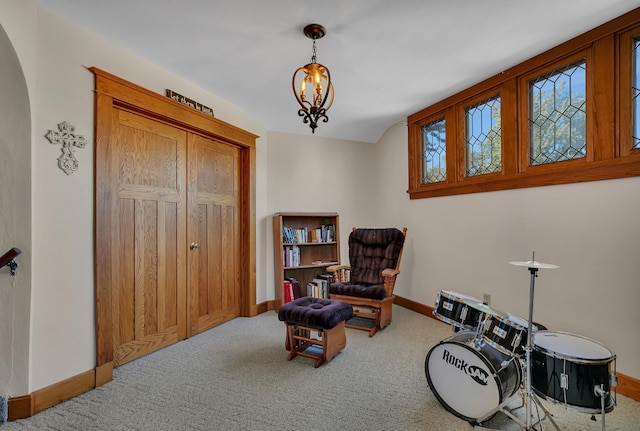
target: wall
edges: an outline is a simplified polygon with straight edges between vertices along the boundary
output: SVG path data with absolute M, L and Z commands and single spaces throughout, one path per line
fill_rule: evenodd
M 31 272 L 31 182 L 30 178 L 31 138 L 31 119 L 29 97 L 25 77 L 12 44 L 4 29 L 0 26 L 0 92 L 0 171 L 2 175 L 0 182 L 0 256 L 15 246 L 23 252 L 15 259 L 19 266 L 15 277 L 11 276 L 10 269 L 5 266 L 0 268 L 0 348 L 0 396 L 5 398 L 14 394 L 24 394 L 28 387 L 28 372 L 29 356 L 28 343 L 22 343 L 18 340 L 28 340 L 29 330 Z
M 302 135 L 295 135 L 269 131 L 268 138 L 269 144 L 267 157 L 268 171 L 268 214 L 261 222 L 265 229 L 272 231 L 272 213 L 290 211 L 319 212 L 335 212 L 339 213 L 341 244 L 341 260 L 348 263 L 348 253 L 347 240 L 352 227 L 373 227 L 386 209 L 377 206 L 372 196 L 375 196 L 378 172 L 375 168 L 377 164 L 372 144 Z M 271 231 L 269 237 L 269 248 L 270 254 L 267 283 L 273 299 L 273 236 Z
M 216 117 L 261 136 L 266 136 L 264 129 L 245 112 L 222 99 L 108 42 L 37 7 L 32 0 L 10 0 L 1 4 L 7 14 L 0 14 L 0 24 L 10 23 L 12 29 L 24 29 L 16 33 L 14 45 L 29 84 L 33 120 L 31 175 L 32 204 L 31 321 L 21 322 L 30 333 L 16 341 L 15 349 L 23 350 L 30 345 L 28 387 L 13 389 L 11 395 L 23 395 L 91 369 L 95 366 L 93 239 L 93 179 L 94 79 L 87 67 L 95 66 L 156 92 L 161 93 L 170 88 L 215 109 Z M 43 137 L 48 130 L 55 129 L 63 120 L 74 124 L 76 133 L 84 136 L 90 144 L 86 148 L 74 150 L 79 162 L 79 170 L 68 176 L 56 166 L 61 147 L 52 145 Z M 260 138 L 257 144 L 256 218 L 265 217 L 266 139 Z M 265 265 L 257 266 L 257 303 L 265 301 L 268 295 L 264 281 Z M 265 262 L 266 232 L 257 227 L 257 262 Z M 7 322 L 2 315 L 0 325 Z M 21 168 L 28 172 L 28 164 Z
M 535 249 L 537 261 L 560 265 L 557 270 L 540 270 L 535 283 L 534 320 L 553 330 L 564 331 L 588 337 L 603 343 L 617 355 L 617 370 L 629 376 L 640 378 L 640 340 L 637 335 L 640 269 L 640 224 L 637 217 L 640 212 L 640 178 L 633 178 L 426 199 L 410 200 L 406 193 L 408 173 L 407 128 L 403 122 L 389 129 L 377 146 L 377 159 L 387 165 L 386 174 L 378 185 L 378 196 L 384 197 L 386 212 L 381 223 L 408 227 L 408 238 L 396 291 L 399 295 L 433 307 L 438 290 L 454 290 L 482 299 L 483 292 L 491 294 L 493 307 L 524 318 L 528 317 L 530 274 L 528 269 L 509 265 L 508 261 L 528 261 Z

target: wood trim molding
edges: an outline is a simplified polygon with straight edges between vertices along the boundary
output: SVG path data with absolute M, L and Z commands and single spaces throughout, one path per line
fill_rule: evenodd
M 640 379 L 639 379 L 616 372 L 618 383 L 616 393 L 628 397 L 636 401 L 640 401 Z M 394 304 L 401 306 L 410 310 L 434 319 L 440 321 L 440 320 L 433 316 L 434 307 L 428 306 L 412 300 L 395 295 Z
M 12 397 L 8 400 L 8 420 L 13 421 L 30 417 L 39 412 L 104 384 L 112 380 L 112 373 L 113 365 L 110 363 L 104 365 L 69 378 L 46 387 L 35 391 L 28 395 Z
M 153 106 L 154 113 L 172 123 L 183 123 L 191 129 L 196 129 L 208 135 L 219 139 L 224 142 L 229 142 L 255 148 L 255 141 L 258 136 L 233 125 L 184 105 L 165 96 L 154 92 L 95 67 L 88 68 L 96 77 L 96 92 L 108 96 L 122 104 L 132 108 Z
M 13 397 L 8 400 L 8 421 L 14 421 L 20 419 L 24 419 L 32 416 L 35 414 L 34 407 L 34 399 L 33 394 L 28 395 Z

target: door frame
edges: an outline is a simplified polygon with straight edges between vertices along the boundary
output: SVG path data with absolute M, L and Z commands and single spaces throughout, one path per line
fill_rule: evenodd
M 92 66 L 89 70 L 95 75 L 95 190 L 95 233 L 95 302 L 96 324 L 96 364 L 104 382 L 111 380 L 114 350 L 113 323 L 113 305 L 111 301 L 111 287 L 113 282 L 110 269 L 113 264 L 111 253 L 112 235 L 102 235 L 101 232 L 109 232 L 110 216 L 106 208 L 111 200 L 111 191 L 107 181 L 102 180 L 102 174 L 107 169 L 105 156 L 111 140 L 112 113 L 115 107 L 130 110 L 174 126 L 236 146 L 240 149 L 240 252 L 241 316 L 249 317 L 257 315 L 256 294 L 256 222 L 255 217 L 256 185 L 256 140 L 258 136 L 120 78 Z

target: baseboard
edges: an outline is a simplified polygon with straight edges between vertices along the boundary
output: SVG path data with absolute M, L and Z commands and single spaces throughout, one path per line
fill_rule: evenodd
M 30 417 L 35 414 L 34 407 L 33 394 L 29 395 L 13 397 L 8 400 L 8 420 L 13 421 Z
M 640 401 L 640 379 L 639 379 L 616 372 L 618 380 L 618 385 L 616 390 L 618 394 L 628 397 L 636 401 Z M 432 307 L 395 295 L 394 304 L 398 305 L 431 318 L 438 320 L 433 314 L 434 307 Z
M 275 301 L 273 300 L 269 300 L 257 305 L 257 314 L 261 314 L 268 311 L 275 310 Z
M 27 418 L 39 412 L 111 381 L 112 377 L 113 363 L 106 364 L 35 391 L 28 395 L 12 397 L 8 400 L 8 420 L 11 421 Z

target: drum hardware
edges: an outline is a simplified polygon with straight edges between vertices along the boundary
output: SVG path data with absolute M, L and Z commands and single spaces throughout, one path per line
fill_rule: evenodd
M 605 431 L 605 401 L 606 397 L 608 394 L 608 392 L 604 390 L 604 386 L 605 385 L 601 384 L 598 386 L 594 386 L 594 394 L 601 399 L 601 415 L 602 431 Z
M 513 261 L 509 262 L 511 265 L 523 267 L 527 267 L 530 273 L 530 284 L 529 307 L 527 342 L 525 349 L 525 366 L 526 380 L 525 393 L 526 415 L 526 420 L 525 429 L 529 431 L 532 429 L 531 418 L 531 408 L 534 397 L 531 380 L 531 361 L 533 321 L 534 292 L 535 286 L 535 279 L 540 268 L 547 269 L 556 269 L 560 266 L 542 263 L 535 261 L 535 251 L 533 251 L 532 260 L 524 262 L 520 261 Z M 536 400 L 535 402 L 540 402 Z

